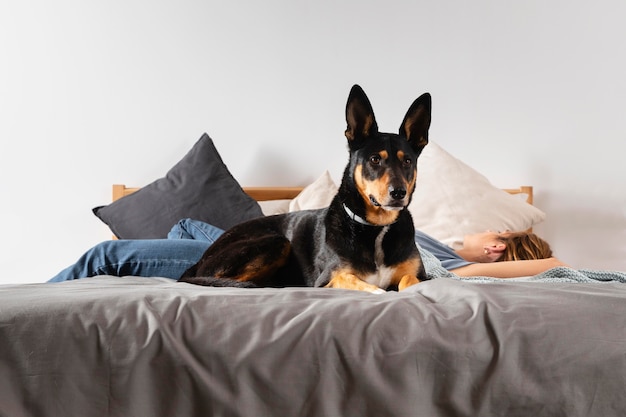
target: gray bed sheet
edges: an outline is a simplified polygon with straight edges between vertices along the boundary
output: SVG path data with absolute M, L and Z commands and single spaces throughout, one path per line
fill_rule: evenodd
M 160 278 L 99 277 L 56 284 L 0 285 L 0 417 L 47 416 L 69 417 L 280 416 L 624 416 L 626 408 L 626 285 L 617 283 L 468 282 L 445 278 L 424 282 L 403 292 L 378 295 L 354 291 L 329 289 L 237 289 L 201 287 Z

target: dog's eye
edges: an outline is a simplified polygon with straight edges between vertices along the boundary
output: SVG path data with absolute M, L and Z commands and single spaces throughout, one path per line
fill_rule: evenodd
M 411 166 L 413 161 L 409 158 L 405 158 L 403 161 L 404 166 Z
M 380 155 L 376 155 L 376 154 L 370 156 L 370 163 L 374 165 L 380 165 L 381 161 L 381 159 Z

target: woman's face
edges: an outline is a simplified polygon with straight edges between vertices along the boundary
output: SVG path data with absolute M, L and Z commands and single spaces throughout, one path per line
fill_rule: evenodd
M 464 236 L 463 249 L 474 258 L 481 262 L 493 262 L 500 258 L 503 252 L 506 248 L 506 244 L 500 239 L 510 234 L 510 231 L 500 232 L 488 231 Z

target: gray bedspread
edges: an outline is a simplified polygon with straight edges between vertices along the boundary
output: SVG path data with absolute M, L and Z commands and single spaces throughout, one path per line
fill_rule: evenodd
M 428 416 L 624 416 L 626 408 L 626 285 L 619 283 L 473 282 L 441 277 L 399 293 L 373 294 L 331 289 L 235 289 L 198 287 L 160 278 L 101 277 L 56 284 L 0 285 L 0 417 L 47 416 L 76 417 L 245 416 Z

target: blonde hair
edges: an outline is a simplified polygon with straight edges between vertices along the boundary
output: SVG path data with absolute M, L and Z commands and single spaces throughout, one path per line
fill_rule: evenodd
M 530 232 L 514 232 L 503 236 L 499 236 L 498 239 L 505 243 L 506 247 L 502 255 L 496 262 L 505 261 L 528 260 L 544 259 L 554 257 L 549 244 L 535 234 Z

